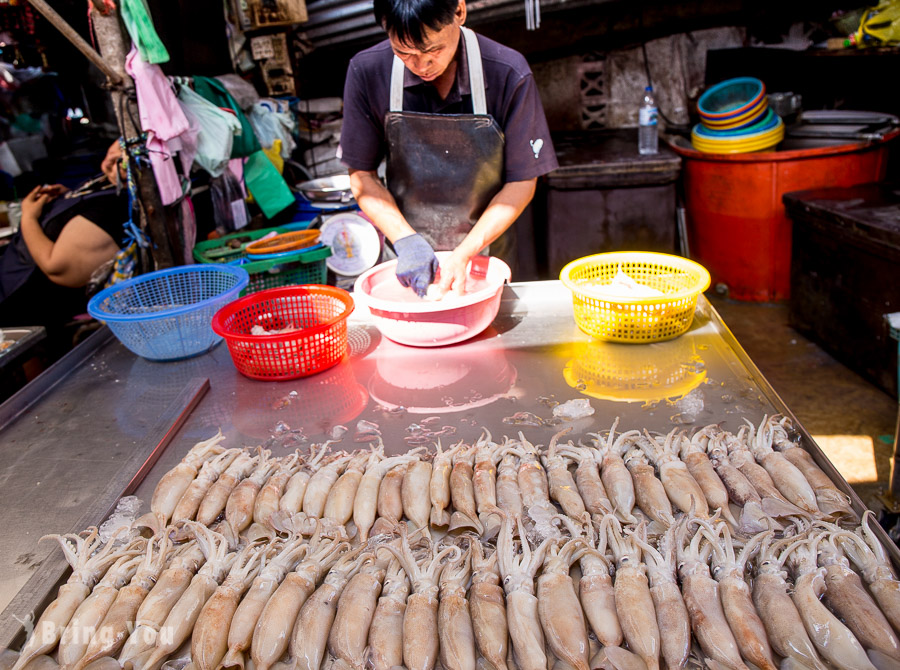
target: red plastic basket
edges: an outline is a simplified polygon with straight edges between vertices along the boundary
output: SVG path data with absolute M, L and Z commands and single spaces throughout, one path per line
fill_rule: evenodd
M 328 369 L 342 360 L 347 353 L 347 318 L 354 308 L 353 299 L 346 290 L 324 285 L 298 285 L 260 291 L 228 304 L 215 314 L 212 321 L 213 330 L 225 339 L 236 368 L 247 377 L 264 380 L 285 380 L 303 377 Z M 253 334 L 254 327 L 258 327 L 269 333 Z

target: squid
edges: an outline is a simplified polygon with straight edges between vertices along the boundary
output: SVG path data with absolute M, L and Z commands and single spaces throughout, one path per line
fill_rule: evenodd
M 554 434 L 550 441 L 546 453 L 542 458 L 543 463 L 546 470 L 551 498 L 556 501 L 567 515 L 573 519 L 582 520 L 587 512 L 586 506 L 579 492 L 575 481 L 568 469 L 568 460 L 564 455 L 559 453 L 557 445 L 559 439 L 571 431 L 571 427 Z
M 900 630 L 900 584 L 895 575 L 886 551 L 869 527 L 870 520 L 874 518 L 874 513 L 868 509 L 863 515 L 862 522 L 855 533 L 841 533 L 837 537 L 841 547 L 850 560 L 856 565 L 884 614 L 896 630 Z
M 328 650 L 334 658 L 343 661 L 356 670 L 361 670 L 365 665 L 365 653 L 369 631 L 379 599 L 391 557 L 389 553 L 383 551 L 375 553 L 375 559 L 364 563 L 357 573 L 350 579 L 343 591 L 338 602 L 335 616 L 328 638 Z
M 465 446 L 460 442 L 447 450 L 443 450 L 439 440 L 436 445 L 436 451 L 432 460 L 429 487 L 431 506 L 429 522 L 432 528 L 447 528 L 450 523 L 450 514 L 448 510 L 451 501 L 450 478 L 453 465 L 453 456 Z
M 367 665 L 374 670 L 386 670 L 403 664 L 403 649 L 402 628 L 407 599 L 410 588 L 409 581 L 396 558 L 392 558 L 385 576 L 380 598 L 373 614 L 368 633 Z
M 313 473 L 326 463 L 329 452 L 327 445 L 323 445 L 319 452 L 315 452 L 315 444 L 310 449 L 309 458 L 303 460 L 300 467 L 291 476 L 288 480 L 278 504 L 279 511 L 289 514 L 294 514 L 301 511 L 303 500 L 308 483 Z
M 665 488 L 661 481 L 656 476 L 654 468 L 650 465 L 644 452 L 639 448 L 633 448 L 624 455 L 623 460 L 631 475 L 634 485 L 636 504 L 647 517 L 667 528 L 673 525 L 675 520 L 671 504 Z
M 279 509 L 280 500 L 287 484 L 290 479 L 302 466 L 300 454 L 295 452 L 282 461 L 276 470 L 272 473 L 256 495 L 253 506 L 253 522 L 259 524 L 270 527 L 272 515 Z
M 774 447 L 783 454 L 786 459 L 800 470 L 813 489 L 818 507 L 824 514 L 834 517 L 848 517 L 854 520 L 859 518 L 851 507 L 849 496 L 840 490 L 815 462 L 809 452 L 789 441 L 787 429 L 790 424 L 786 417 L 773 416 L 769 418 L 768 427 L 771 432 Z
M 231 493 L 238 484 L 251 473 L 259 460 L 259 456 L 252 456 L 247 450 L 242 450 L 227 468 L 209 488 L 202 500 L 196 514 L 196 519 L 199 523 L 209 526 L 224 511 L 227 500 Z
M 675 444 L 677 429 L 673 429 L 666 437 L 662 444 L 645 430 L 643 439 L 638 442 L 640 446 L 656 466 L 659 472 L 659 477 L 671 502 L 683 512 L 702 518 L 708 517 L 709 513 L 705 495 L 699 485 L 690 473 L 685 463 L 679 459 Z
M 361 553 L 364 547 L 358 547 L 343 555 L 334 565 L 325 577 L 323 582 L 303 604 L 297 617 L 290 640 L 290 654 L 293 668 L 297 670 L 319 670 L 325 655 L 330 631 L 333 623 L 340 598 L 349 581 L 364 566 L 374 560 L 374 556 L 371 552 Z M 262 668 L 272 667 L 267 665 Z
M 233 562 L 227 576 L 204 605 L 195 623 L 191 637 L 191 657 L 194 667 L 198 670 L 216 670 L 227 652 L 229 630 L 243 593 L 246 591 L 263 565 L 268 547 L 251 544 L 240 551 Z
M 584 524 L 583 532 L 573 520 L 568 517 L 561 515 L 557 518 L 565 525 L 573 538 L 581 538 L 586 548 L 580 554 L 581 577 L 578 590 L 580 601 L 590 627 L 601 644 L 607 647 L 616 647 L 622 644 L 623 634 L 616 608 L 615 593 L 611 576 L 613 570 L 606 555 L 607 533 L 604 525 L 599 533 L 595 532 L 594 525 L 589 521 Z
M 496 471 L 498 463 L 494 456 L 498 445 L 491 441 L 491 434 L 484 428 L 484 433 L 475 444 L 474 472 L 472 476 L 473 490 L 478 516 L 483 529 L 481 540 L 486 541 L 494 539 L 499 531 L 502 519 L 498 506 L 497 492 Z
M 684 601 L 691 619 L 691 627 L 697 640 L 705 655 L 723 667 L 735 670 L 748 670 L 742 660 L 737 643 L 725 615 L 719 593 L 718 583 L 711 577 L 707 560 L 707 548 L 701 549 L 700 545 L 704 537 L 699 520 L 685 516 L 680 520 L 677 535 L 676 551 L 679 563 L 678 571 L 681 578 Z M 694 535 L 689 544 L 686 541 L 690 526 L 697 522 L 701 527 Z
M 228 497 L 225 508 L 225 518 L 233 534 L 237 535 L 249 527 L 253 520 L 253 512 L 256 499 L 262 487 L 269 477 L 279 466 L 278 460 L 270 458 L 271 454 L 270 450 L 260 450 L 259 459 L 252 473 L 237 484 Z
M 714 467 L 707 453 L 706 445 L 709 441 L 703 429 L 690 440 L 682 435 L 680 449 L 680 456 L 691 475 L 698 484 L 703 492 L 710 509 L 715 511 L 720 510 L 722 516 L 734 529 L 740 525 L 733 515 L 729 505 L 729 496 L 727 488 Z
M 181 646 L 191 635 L 196 621 L 203 607 L 216 590 L 230 569 L 238 554 L 228 552 L 228 541 L 224 536 L 194 522 L 186 522 L 185 527 L 198 536 L 203 536 L 205 541 L 211 548 L 206 562 L 193 578 L 187 588 L 169 612 L 159 630 L 154 647 L 142 660 L 132 659 L 136 670 L 156 670 L 167 657 Z
M 439 656 L 441 665 L 444 670 L 476 670 L 476 647 L 475 636 L 466 589 L 471 570 L 471 548 L 460 552 L 458 557 L 448 562 L 442 571 L 439 580 L 440 593 L 438 610 Z M 477 539 L 469 544 L 481 544 Z
M 228 630 L 227 650 L 220 663 L 223 668 L 237 667 L 243 670 L 245 662 L 245 653 L 250 647 L 256 625 L 266 604 L 288 572 L 294 568 L 298 562 L 306 556 L 310 548 L 301 535 L 294 535 L 282 544 L 275 555 L 267 561 L 262 560 L 260 569 L 234 613 Z
M 477 510 L 474 487 L 474 468 L 475 448 L 473 446 L 457 451 L 454 455 L 449 481 L 450 497 L 454 510 L 450 517 L 449 532 L 455 532 L 465 530 L 473 531 L 479 535 L 484 535 L 484 528 L 479 518 Z
M 339 558 L 349 550 L 349 543 L 341 540 L 324 537 L 324 526 L 320 520 L 309 544 L 309 550 L 304 560 L 294 570 L 287 574 L 275 591 L 265 604 L 254 629 L 251 646 L 251 659 L 256 670 L 268 670 L 286 651 L 300 610 L 306 601 L 314 592 L 318 584 Z
M 155 514 L 162 514 L 164 523 L 168 522 L 171 518 L 177 504 L 196 476 L 199 469 L 205 461 L 225 451 L 219 444 L 226 439 L 220 429 L 217 434 L 209 439 L 198 443 L 192 447 L 179 464 L 165 474 L 155 488 L 151 498 L 150 510 Z
M 134 628 L 120 651 L 118 659 L 120 663 L 132 660 L 150 650 L 155 646 L 158 631 L 174 605 L 188 587 L 194 575 L 214 549 L 208 544 L 203 536 L 198 534 L 196 538 L 191 540 L 176 551 L 172 551 L 171 561 L 158 576 L 149 592 L 142 600 L 134 616 Z
M 746 543 L 736 558 L 730 530 L 725 523 L 719 523 L 715 529 L 703 522 L 700 532 L 705 535 L 712 549 L 712 575 L 719 585 L 719 593 L 724 613 L 742 656 L 761 670 L 777 670 L 764 626 L 754 606 L 749 586 L 745 578 L 746 564 L 758 547 L 764 536 L 758 535 Z
M 406 464 L 418 458 L 420 449 L 413 450 L 404 455 L 388 458 L 384 458 L 384 448 L 383 443 L 370 453 L 365 471 L 356 490 L 353 505 L 353 519 L 359 534 L 361 542 L 366 542 L 369 537 L 369 532 L 375 522 L 377 510 L 377 504 L 383 479 L 392 470 L 398 466 Z M 398 514 L 402 516 L 402 503 Z M 399 522 L 399 516 L 393 520 Z
M 547 538 L 533 551 L 530 547 L 521 518 L 511 519 L 507 515 L 503 521 L 497 542 L 497 561 L 506 594 L 507 620 L 515 664 L 518 670 L 547 670 L 547 657 L 545 653 L 545 642 L 538 612 L 538 601 L 534 593 L 534 578 L 541 565 L 551 540 Z M 513 539 L 513 527 L 514 523 L 518 530 L 520 541 L 520 553 L 515 550 Z
M 322 516 L 344 525 L 352 518 L 357 491 L 371 457 L 377 450 L 373 447 L 369 453 L 361 452 L 348 461 L 343 472 L 328 492 L 323 509 Z
M 89 595 L 92 589 L 109 567 L 124 556 L 134 556 L 140 553 L 140 549 L 126 547 L 117 549 L 118 533 L 105 543 L 101 541 L 97 527 L 91 527 L 81 534 L 49 535 L 40 539 L 54 539 L 58 541 L 64 553 L 65 558 L 73 570 L 66 583 L 60 587 L 56 598 L 42 613 L 12 669 L 21 670 L 32 660 L 53 650 L 57 645 L 67 625 L 80 605 Z
M 577 538 L 573 538 L 561 546 L 557 544 L 550 546 L 545 557 L 541 574 L 537 579 L 538 614 L 545 637 L 550 648 L 556 657 L 575 670 L 589 670 L 589 648 L 587 630 L 583 612 L 569 572 L 571 565 L 587 547 Z
M 659 626 L 646 572 L 647 567 L 641 560 L 641 550 L 633 537 L 623 537 L 620 523 L 615 516 L 608 515 L 603 518 L 601 525 L 601 532 L 605 532 L 616 561 L 616 569 L 614 587 L 616 607 L 622 631 L 630 649 L 642 659 L 649 670 L 658 670 L 661 643 Z
M 342 454 L 331 459 L 312 474 L 306 486 L 303 501 L 302 511 L 309 516 L 319 518 L 323 516 L 326 502 L 330 491 L 339 478 L 345 466 L 353 457 L 347 454 Z M 328 442 L 322 447 L 327 449 Z
M 772 530 L 761 533 L 760 547 L 757 560 L 757 567 L 752 589 L 754 603 L 766 630 L 771 647 L 776 653 L 800 667 L 821 670 L 826 668 L 808 635 L 801 615 L 789 594 L 791 588 L 786 579 L 787 573 L 783 567 L 786 555 L 778 556 L 781 544 L 791 543 L 792 537 L 777 543 L 772 543 Z
M 863 584 L 859 575 L 851 569 L 848 560 L 838 545 L 837 536 L 844 532 L 839 527 L 819 522 L 826 529 L 818 535 L 818 559 L 820 566 L 825 569 L 825 602 L 842 620 L 866 650 L 874 650 L 891 658 L 900 664 L 900 643 L 889 622 Z
M 648 543 L 644 531 L 644 527 L 640 526 L 637 531 L 631 534 L 632 541 L 642 550 L 650 585 L 650 593 L 656 614 L 656 618 L 660 636 L 660 650 L 666 668 L 673 670 L 685 667 L 689 657 L 691 642 L 691 624 L 689 614 L 677 582 L 676 549 L 676 526 L 670 527 L 662 538 L 658 549 Z
M 602 441 L 598 435 L 594 434 L 595 456 L 600 467 L 600 478 L 612 504 L 613 512 L 618 519 L 625 523 L 637 523 L 638 520 L 632 513 L 636 501 L 633 480 L 622 459 L 622 454 L 630 445 L 632 440 L 639 435 L 639 431 L 626 431 L 615 439 L 615 430 L 619 421 L 617 417 L 609 432 L 606 442 Z
M 403 659 L 405 667 L 409 670 L 432 670 L 436 663 L 439 649 L 438 610 L 439 579 L 444 566 L 442 562 L 445 558 L 452 562 L 458 558 L 461 552 L 459 547 L 451 546 L 439 551 L 430 551 L 421 564 L 416 560 L 410 547 L 405 525 L 401 524 L 398 528 L 400 532 L 400 549 L 390 545 L 384 545 L 400 563 L 410 580 L 413 593 L 409 596 L 403 619 Z
M 790 502 L 811 515 L 816 516 L 821 515 L 816 499 L 816 495 L 812 487 L 800 470 L 779 451 L 774 450 L 772 444 L 772 431 L 764 416 L 756 433 L 755 439 L 748 439 L 748 449 L 769 474 L 778 489 Z
M 189 485 L 172 512 L 171 518 L 173 522 L 193 520 L 205 496 L 213 484 L 227 469 L 242 451 L 241 449 L 228 449 L 206 461 L 202 465 L 197 475 Z
M 493 670 L 507 670 L 507 658 L 509 650 L 506 606 L 503 589 L 500 585 L 500 575 L 497 560 L 497 551 L 493 552 L 489 557 L 485 557 L 483 544 L 474 541 L 471 546 L 472 582 L 469 592 L 469 608 L 473 625 L 476 645 L 479 652 Z M 384 670 L 382 667 L 374 670 Z
M 826 569 L 817 567 L 817 550 L 821 536 L 795 538 L 784 550 L 783 557 L 789 557 L 794 573 L 794 586 L 791 596 L 810 637 L 821 655 L 837 667 L 849 670 L 874 670 L 874 666 L 869 659 L 864 648 L 853 634 L 820 600 L 826 588 L 825 581 Z

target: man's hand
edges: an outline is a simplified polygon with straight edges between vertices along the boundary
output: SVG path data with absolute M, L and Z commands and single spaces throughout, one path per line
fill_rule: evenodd
M 425 297 L 428 286 L 432 283 L 438 267 L 438 261 L 430 244 L 420 234 L 414 234 L 396 240 L 393 245 L 398 257 L 398 262 L 396 272 L 398 279 L 403 286 L 411 287 L 419 297 Z
M 23 218 L 28 217 L 36 220 L 39 219 L 44 207 L 52 198 L 50 194 L 43 192 L 44 186 L 38 186 L 29 193 L 21 202 L 21 209 Z
M 49 196 L 51 200 L 56 198 L 68 192 L 70 189 L 61 184 L 56 184 L 52 185 L 45 185 L 40 187 L 41 193 Z
M 451 292 L 457 295 L 463 295 L 465 291 L 467 272 L 467 267 L 470 260 L 471 256 L 459 247 L 457 247 L 450 256 L 446 257 L 440 264 L 440 279 L 437 285 L 438 286 L 437 295 L 443 296 Z

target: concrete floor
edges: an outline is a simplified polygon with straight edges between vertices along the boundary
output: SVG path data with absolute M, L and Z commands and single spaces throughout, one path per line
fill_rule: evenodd
M 868 506 L 877 511 L 884 507 L 878 497 L 887 490 L 890 474 L 893 439 L 898 410 L 896 400 L 849 369 L 788 325 L 788 304 L 764 304 L 741 302 L 709 296 L 712 303 L 748 354 L 786 404 Z

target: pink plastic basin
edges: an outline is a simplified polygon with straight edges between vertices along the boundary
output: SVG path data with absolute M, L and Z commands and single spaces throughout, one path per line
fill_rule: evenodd
M 396 259 L 374 267 L 363 274 L 355 281 L 354 298 L 369 309 L 376 326 L 385 337 L 401 344 L 424 347 L 442 346 L 464 341 L 480 333 L 489 326 L 498 313 L 504 283 L 511 278 L 510 268 L 498 258 L 475 257 L 474 264 L 470 262 L 468 269 L 467 292 L 461 296 L 449 295 L 438 301 L 420 300 L 411 289 L 403 287 L 396 278 Z M 451 252 L 436 252 L 440 261 Z

